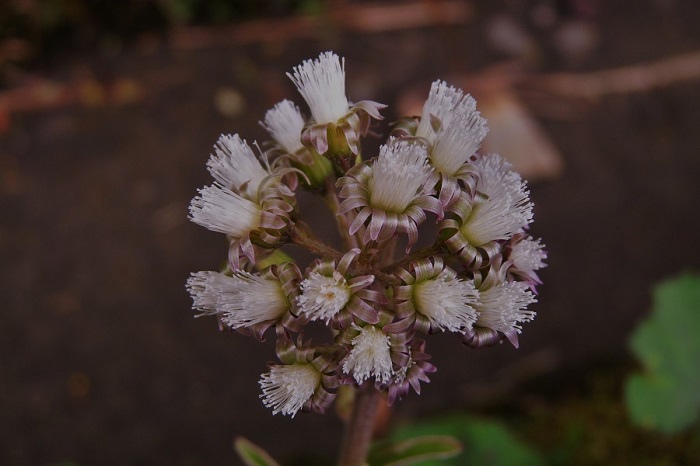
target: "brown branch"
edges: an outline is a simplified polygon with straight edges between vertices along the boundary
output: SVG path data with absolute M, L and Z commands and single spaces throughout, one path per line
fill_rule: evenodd
M 298 222 L 290 228 L 289 237 L 293 243 L 306 249 L 313 254 L 326 258 L 331 258 L 337 261 L 343 257 L 343 253 L 326 244 L 316 237 L 305 222 Z
M 393 263 L 382 268 L 382 271 L 391 273 L 390 272 L 398 268 L 408 266 L 411 262 L 432 256 L 441 252 L 442 248 L 440 244 L 437 243 L 419 250 L 405 256 L 401 259 Z
M 700 79 L 700 51 L 625 67 L 602 71 L 581 74 L 577 73 L 559 73 L 542 76 L 535 76 L 528 78 L 528 83 L 539 90 L 568 97 L 592 99 L 611 94 L 622 93 L 645 92 L 658 88 L 666 87 L 680 82 Z
M 470 4 L 461 0 L 414 0 L 380 5 L 364 4 L 342 4 L 331 8 L 317 17 L 305 16 L 277 19 L 262 19 L 214 28 L 186 27 L 176 30 L 171 36 L 171 42 L 177 49 L 199 49 L 217 45 L 227 45 L 283 41 L 306 38 L 316 38 L 328 32 L 329 28 L 362 33 L 372 33 L 444 25 L 464 24 L 471 18 L 472 12 Z
M 325 199 L 328 206 L 335 218 L 339 233 L 343 239 L 344 243 L 348 250 L 354 248 L 358 248 L 360 244 L 357 237 L 349 234 L 350 220 L 348 214 L 337 214 L 340 203 L 335 187 L 334 179 L 327 181 Z

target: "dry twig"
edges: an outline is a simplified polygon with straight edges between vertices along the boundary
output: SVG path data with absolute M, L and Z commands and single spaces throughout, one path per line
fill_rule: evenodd
M 675 56 L 640 64 L 607 70 L 582 74 L 578 73 L 559 73 L 541 76 L 533 76 L 529 77 L 526 84 L 541 91 L 565 97 L 593 99 L 612 94 L 643 92 L 665 87 L 685 81 L 700 79 L 700 52 L 693 52 L 687 54 Z

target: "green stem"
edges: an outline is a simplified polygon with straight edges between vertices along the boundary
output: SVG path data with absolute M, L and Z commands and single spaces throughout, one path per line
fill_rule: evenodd
M 366 464 L 367 457 L 372 438 L 378 408 L 382 393 L 370 385 L 357 388 L 355 397 L 351 419 L 347 427 L 344 438 L 338 463 L 339 466 L 362 466 Z

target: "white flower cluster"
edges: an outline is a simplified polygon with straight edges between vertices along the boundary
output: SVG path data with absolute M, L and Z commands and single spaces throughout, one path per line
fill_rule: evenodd
M 371 101 L 350 102 L 345 94 L 345 63 L 336 54 L 328 51 L 287 73 L 308 105 L 312 118 L 306 119 L 295 104 L 285 99 L 268 111 L 261 123 L 273 140 L 267 151 L 258 155 L 240 135 L 221 135 L 207 164 L 214 183 L 201 189 L 190 205 L 190 220 L 229 238 L 228 264 L 224 271 L 194 272 L 186 284 L 198 315 L 216 316 L 220 324 L 260 338 L 274 326 L 279 362 L 260 378 L 263 403 L 277 413 L 294 416 L 299 410 L 323 412 L 330 406 L 340 385 L 371 385 L 388 392 L 389 403 L 420 387 L 436 369 L 425 352 L 425 337 L 436 332 L 453 332 L 466 346 L 477 348 L 507 340 L 517 347 L 522 324 L 536 315 L 526 307 L 536 301 L 537 271 L 546 265 L 543 244 L 528 234 L 533 208 L 525 182 L 501 156 L 476 153 L 488 130 L 471 97 L 439 80 L 432 85 L 421 116 L 401 119 L 375 158 L 362 155 L 360 142 L 385 106 Z M 344 250 L 338 250 L 316 237 L 295 202 L 298 188 L 324 196 L 336 219 Z M 333 335 L 333 344 L 313 345 L 304 336 L 304 327 L 311 321 L 322 322 Z M 427 247 L 411 252 L 419 237 L 419 227 L 431 215 L 438 224 L 438 233 Z M 285 252 L 286 247 L 305 248 L 318 257 L 302 270 Z M 398 242 L 405 241 L 406 256 L 394 257 Z

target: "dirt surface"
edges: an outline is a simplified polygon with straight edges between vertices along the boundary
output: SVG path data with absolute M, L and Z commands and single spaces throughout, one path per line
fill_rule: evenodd
M 0 259 L 2 302 L 0 341 L 0 463 L 10 465 L 43 464 L 237 464 L 231 445 L 234 435 L 245 435 L 283 459 L 298 456 L 301 450 L 331 457 L 339 444 L 341 424 L 335 415 L 298 415 L 294 420 L 273 415 L 259 402 L 257 380 L 274 356 L 272 345 L 218 330 L 213 319 L 194 319 L 183 283 L 191 271 L 216 269 L 225 256 L 224 238 L 186 221 L 187 206 L 197 188 L 211 182 L 204 166 L 213 143 L 222 132 L 237 132 L 249 140 L 266 138 L 257 122 L 273 104 L 285 97 L 301 102 L 284 73 L 302 61 L 330 48 L 346 58 L 350 99 L 372 99 L 389 104 L 388 121 L 397 116 L 391 110 L 404 93 L 444 76 L 475 72 L 508 57 L 487 41 L 491 18 L 504 14 L 528 28 L 541 53 L 529 65 L 539 71 L 602 70 L 700 49 L 700 5 L 692 1 L 592 2 L 594 13 L 585 19 L 595 30 L 599 43 L 575 63 L 556 52 L 551 32 L 530 25 L 527 9 L 477 2 L 466 24 L 362 34 L 324 29 L 316 38 L 232 45 L 215 43 L 191 49 L 166 44 L 128 49 L 115 55 L 70 56 L 39 73 L 58 82 L 72 82 L 85 74 L 104 84 L 127 78 L 141 87 L 137 103 L 117 105 L 67 105 L 48 110 L 15 113 L 0 140 Z M 549 255 L 535 321 L 525 326 L 519 351 L 506 345 L 478 351 L 467 350 L 450 336 L 433 337 L 427 349 L 439 369 L 420 397 L 413 394 L 399 404 L 395 414 L 400 419 L 474 406 L 500 396 L 517 396 L 520 382 L 573 370 L 596 358 L 618 360 L 624 356 L 627 335 L 648 311 L 650 285 L 684 270 L 700 270 L 698 201 L 700 197 L 700 84 L 695 80 L 648 92 L 605 96 L 565 119 L 534 113 L 564 158 L 562 176 L 530 185 L 535 207 L 534 235 L 544 239 Z

